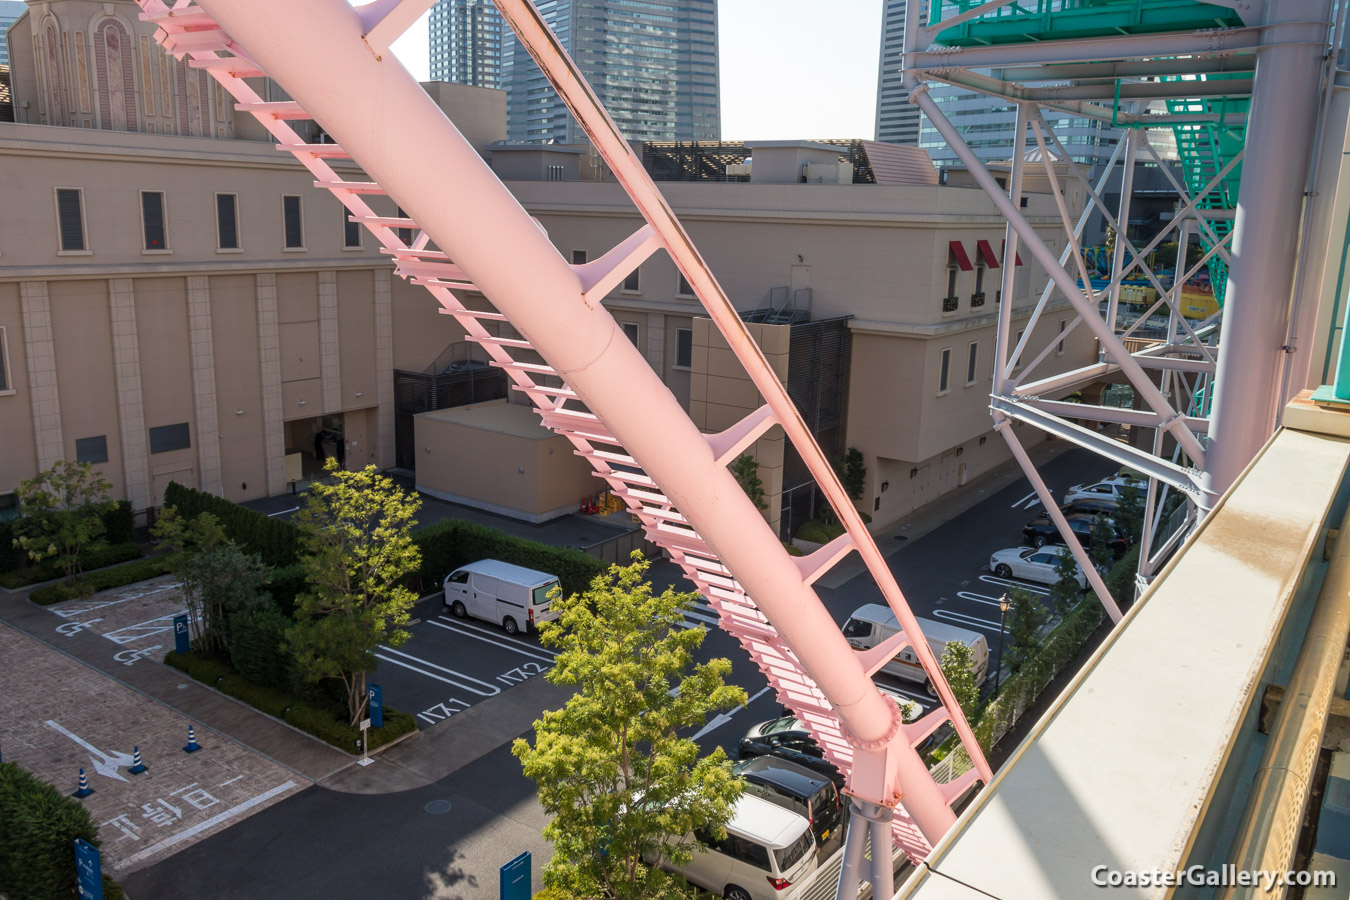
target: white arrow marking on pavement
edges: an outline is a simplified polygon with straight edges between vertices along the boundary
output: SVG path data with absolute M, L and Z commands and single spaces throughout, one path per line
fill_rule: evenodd
M 705 724 L 703 728 L 693 736 L 692 740 L 696 741 L 703 736 L 729 722 L 736 713 L 748 707 L 748 705 L 771 689 L 767 686 L 748 698 L 746 704 L 732 711 L 728 714 L 719 714 Z
M 130 767 L 135 762 L 132 755 L 116 751 L 110 754 L 100 750 L 62 726 L 54 720 L 47 720 L 45 724 L 86 749 L 92 754 L 90 758 L 95 771 L 105 776 L 126 782 L 126 778 L 117 771 L 119 767 Z
M 1018 508 L 1031 498 L 1036 497 L 1036 492 L 1033 490 L 1032 492 L 1016 501 L 1012 504 L 1010 508 Z

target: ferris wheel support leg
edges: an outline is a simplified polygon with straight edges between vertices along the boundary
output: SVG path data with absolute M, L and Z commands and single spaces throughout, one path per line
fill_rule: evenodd
M 1267 4 L 1261 50 L 1258 55 L 1244 151 L 1244 169 L 1257 176 L 1242 178 L 1234 227 L 1231 270 L 1229 275 L 1204 478 L 1204 488 L 1218 495 L 1227 489 L 1257 453 L 1274 429 L 1289 305 L 1299 238 L 1299 226 L 1318 110 L 1326 36 L 1331 17 L 1332 0 L 1283 0 Z

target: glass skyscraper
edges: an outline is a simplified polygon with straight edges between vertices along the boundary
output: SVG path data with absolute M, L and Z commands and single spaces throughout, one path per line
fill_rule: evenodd
M 0 0 L 0 66 L 9 64 L 8 51 L 8 43 L 6 35 L 7 29 L 26 9 L 26 4 L 20 0 Z
M 500 74 L 502 56 L 503 22 L 491 0 L 439 0 L 431 9 L 429 28 L 429 62 L 431 79 L 488 88 L 501 88 Z
M 628 140 L 720 140 L 720 99 L 716 0 L 541 0 L 536 6 Z M 580 143 L 585 136 L 526 51 L 507 30 L 502 43 L 501 84 L 508 92 L 508 139 L 518 142 Z
M 902 82 L 901 68 L 907 3 L 903 0 L 887 0 L 883 3 L 881 41 L 878 80 L 876 124 L 876 141 L 913 146 L 919 143 L 921 113 L 918 107 L 908 101 L 908 93 Z

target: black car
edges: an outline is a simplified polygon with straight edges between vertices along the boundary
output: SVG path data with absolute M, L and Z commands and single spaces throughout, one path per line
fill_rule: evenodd
M 1103 498 L 1084 498 L 1062 506 L 1061 510 L 1066 516 L 1079 513 L 1103 513 L 1110 515 L 1116 512 L 1118 505 L 1116 501 Z
M 745 781 L 745 791 L 798 814 L 809 820 L 818 847 L 825 847 L 832 837 L 839 838 L 843 814 L 843 805 L 838 791 L 832 779 L 826 775 L 792 762 L 772 756 L 762 756 L 734 765 L 733 772 Z
M 837 769 L 825 759 L 823 751 L 795 717 L 786 716 L 754 726 L 740 742 L 738 751 L 739 759 L 767 756 L 771 756 L 790 761 L 827 777 L 839 788 L 844 787 L 844 779 Z
M 1066 514 L 1069 526 L 1085 549 L 1090 549 L 1096 544 L 1105 541 L 1115 554 L 1123 554 L 1128 548 L 1129 541 L 1118 532 L 1113 521 L 1108 517 L 1099 513 L 1080 513 Z M 1048 544 L 1065 544 L 1064 540 L 1049 515 L 1045 514 L 1032 519 L 1023 529 L 1023 540 L 1025 545 L 1039 548 Z

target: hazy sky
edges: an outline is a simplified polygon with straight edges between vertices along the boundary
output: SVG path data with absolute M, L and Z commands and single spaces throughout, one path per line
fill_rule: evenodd
M 882 0 L 718 0 L 719 16 L 723 137 L 730 140 L 806 138 L 873 138 Z M 429 76 L 426 15 L 393 46 L 396 54 L 414 75 L 423 81 Z

